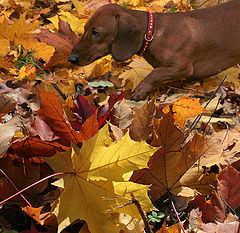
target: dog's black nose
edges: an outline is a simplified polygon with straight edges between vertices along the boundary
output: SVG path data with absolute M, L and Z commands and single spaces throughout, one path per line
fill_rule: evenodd
M 70 54 L 69 58 L 68 56 L 68 61 L 72 63 L 73 64 L 78 65 L 79 63 L 79 55 L 75 54 Z

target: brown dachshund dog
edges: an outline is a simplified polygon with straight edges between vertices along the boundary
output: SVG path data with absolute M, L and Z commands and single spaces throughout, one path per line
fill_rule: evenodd
M 154 13 L 154 24 L 153 39 L 143 56 L 155 69 L 139 83 L 132 95 L 132 99 L 137 100 L 143 99 L 163 81 L 173 79 L 179 79 L 184 77 L 201 78 L 210 76 L 218 73 L 240 62 L 240 0 L 233 0 L 226 3 L 220 4 L 216 6 L 184 13 L 180 12 L 176 13 Z M 82 66 L 90 63 L 97 59 L 109 54 L 111 54 L 116 61 L 123 61 L 128 59 L 140 51 L 143 45 L 146 31 L 148 27 L 148 13 L 143 11 L 130 10 L 115 4 L 110 4 L 101 7 L 91 16 L 85 26 L 85 32 L 78 44 L 76 45 L 68 59 L 72 63 Z

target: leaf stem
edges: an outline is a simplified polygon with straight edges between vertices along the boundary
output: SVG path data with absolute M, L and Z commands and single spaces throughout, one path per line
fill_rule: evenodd
M 76 174 L 73 172 L 59 172 L 61 173 L 56 173 L 48 176 L 28 186 L 20 191 L 19 191 L 11 196 L 0 202 L 0 205 L 4 204 L 4 203 L 20 194 L 25 191 L 44 181 L 50 178 L 61 175 L 70 174 Z
M 183 232 L 186 233 L 186 232 L 183 226 L 182 226 L 180 218 L 177 211 L 175 207 L 175 205 L 171 197 L 171 195 L 169 192 L 169 197 L 174 211 L 176 215 L 180 225 Z
M 0 171 L 6 178 L 11 184 L 17 192 L 19 191 L 17 187 L 16 187 L 14 183 L 7 175 L 1 168 Z M 29 201 L 25 198 L 23 194 L 20 194 L 21 196 L 27 204 L 31 207 L 32 207 L 32 206 Z

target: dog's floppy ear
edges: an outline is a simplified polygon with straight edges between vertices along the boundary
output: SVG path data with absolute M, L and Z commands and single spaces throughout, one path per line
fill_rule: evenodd
M 124 61 L 130 58 L 136 53 L 140 50 L 142 43 L 142 34 L 139 23 L 134 17 L 129 14 L 118 14 L 114 16 L 116 17 L 117 25 L 115 36 L 115 38 L 112 45 L 112 54 L 113 58 L 117 61 Z

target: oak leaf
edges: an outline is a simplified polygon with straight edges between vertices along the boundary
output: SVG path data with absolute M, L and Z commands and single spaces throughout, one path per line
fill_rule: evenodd
M 108 216 L 104 214 L 108 209 L 129 214 L 134 217 L 139 216 L 135 206 L 127 205 L 122 208 L 117 208 L 129 202 L 124 198 L 131 199 L 130 191 L 138 199 L 142 207 L 145 211 L 152 207 L 151 203 L 147 196 L 147 192 L 148 186 L 137 184 L 124 180 L 124 174 L 138 168 L 146 167 L 148 159 L 157 149 L 150 146 L 144 142 L 136 142 L 131 140 L 128 133 L 114 145 L 109 137 L 108 125 L 106 125 L 93 137 L 87 141 L 83 141 L 83 147 L 80 149 L 73 145 L 71 149 L 64 153 L 58 153 L 54 156 L 50 158 L 46 158 L 47 163 L 53 168 L 55 172 L 74 172 L 75 174 L 62 176 L 64 177 L 56 183 L 57 186 L 64 187 L 64 190 L 60 197 L 60 202 L 56 210 L 59 224 L 59 231 L 68 224 L 77 219 L 82 219 L 86 221 L 91 232 L 107 232 L 111 233 L 120 231 Z M 102 198 L 106 198 L 105 202 Z

